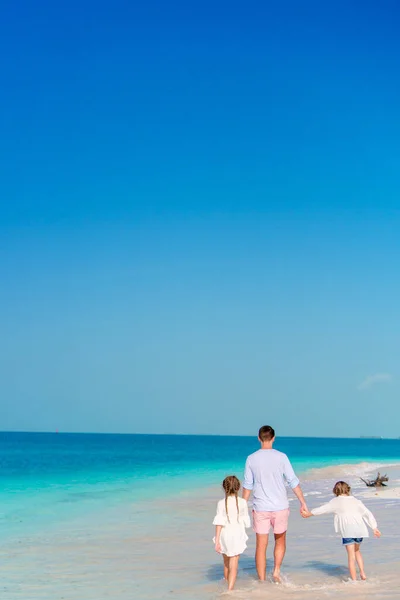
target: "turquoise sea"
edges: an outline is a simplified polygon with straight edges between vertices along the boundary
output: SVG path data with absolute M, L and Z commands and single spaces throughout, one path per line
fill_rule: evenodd
M 0 433 L 0 593 L 3 600 L 160 600 L 216 600 L 224 590 L 221 559 L 214 551 L 212 521 L 217 500 L 221 497 L 220 483 L 226 474 L 234 473 L 241 477 L 246 456 L 260 447 L 256 437 L 241 437 Z M 364 499 L 376 515 L 384 535 L 379 546 L 372 541 L 365 546 L 371 579 L 359 598 L 365 599 L 364 591 L 375 598 L 393 600 L 398 597 L 398 556 L 400 545 L 400 440 L 353 439 L 277 438 L 275 447 L 287 453 L 300 477 L 305 495 L 311 507 L 331 498 L 333 480 L 345 477 L 351 484 L 357 496 L 368 492 L 358 477 L 376 472 L 378 465 L 389 469 L 390 486 L 378 495 L 369 493 Z M 304 522 L 297 509 L 296 500 L 290 492 L 291 512 L 288 551 L 285 561 L 285 585 L 278 589 L 258 586 L 254 565 L 254 535 L 249 531 L 248 548 L 241 559 L 238 586 L 235 596 L 238 600 L 260 600 L 273 593 L 276 600 L 321 600 L 328 595 L 352 600 L 356 591 L 346 585 L 343 552 L 333 533 L 330 519 Z
M 54 527 L 62 522 L 116 506 L 175 494 L 181 490 L 193 490 L 215 485 L 228 473 L 235 473 L 241 477 L 246 456 L 259 447 L 256 437 L 191 436 L 22 433 L 0 433 L 0 538 L 21 538 L 36 531 Z M 301 473 L 309 469 L 344 463 L 371 462 L 395 462 L 400 460 L 400 440 L 291 438 L 277 438 L 276 447 L 289 455 L 296 470 Z

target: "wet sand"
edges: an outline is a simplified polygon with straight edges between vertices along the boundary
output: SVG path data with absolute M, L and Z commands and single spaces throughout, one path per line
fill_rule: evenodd
M 210 600 L 224 595 L 225 585 L 222 581 L 222 561 L 214 551 L 211 540 L 213 536 L 212 520 L 216 503 L 221 496 L 219 489 L 212 488 L 195 492 L 180 492 L 173 498 L 120 507 L 29 537 L 3 545 L 0 552 L 1 595 L 4 600 L 92 600 L 163 599 Z M 363 545 L 368 582 L 348 583 L 345 551 L 334 531 L 332 515 L 304 520 L 299 516 L 297 500 L 292 499 L 288 549 L 283 571 L 283 585 L 277 585 L 269 581 L 261 585 L 257 580 L 254 565 L 255 535 L 250 531 L 249 547 L 241 559 L 237 588 L 231 596 L 242 600 L 272 597 L 277 600 L 287 598 L 295 600 L 328 598 L 340 595 L 343 599 L 372 597 L 391 600 L 399 599 L 400 543 L 400 469 L 396 467 L 387 468 L 391 485 L 377 493 L 366 488 L 357 478 L 368 474 L 370 465 L 331 467 L 308 473 L 302 482 L 310 508 L 330 499 L 332 486 L 337 479 L 343 478 L 352 484 L 354 491 L 376 515 L 383 537 L 379 540 L 368 538 Z M 268 558 L 272 558 L 272 548 L 268 548 Z M 268 561 L 268 573 L 272 567 L 272 560 Z

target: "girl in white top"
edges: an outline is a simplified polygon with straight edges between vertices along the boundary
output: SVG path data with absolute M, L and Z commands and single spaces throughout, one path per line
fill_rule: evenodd
M 356 562 L 358 564 L 361 579 L 366 580 L 362 555 L 360 549 L 360 545 L 365 537 L 369 537 L 367 525 L 372 529 L 375 536 L 380 538 L 381 534 L 377 527 L 376 519 L 361 501 L 350 495 L 351 489 L 347 482 L 340 481 L 335 484 L 333 491 L 336 497 L 329 502 L 309 512 L 304 510 L 301 515 L 305 518 L 331 513 L 335 515 L 334 521 L 335 527 L 335 531 L 341 535 L 343 544 L 346 548 L 348 556 L 348 563 L 350 575 L 352 580 L 357 580 L 356 569 Z
M 228 590 L 232 590 L 236 581 L 239 558 L 247 546 L 248 537 L 244 528 L 250 527 L 250 520 L 247 503 L 243 498 L 239 498 L 238 495 L 241 486 L 240 482 L 236 476 L 229 476 L 224 479 L 222 485 L 226 497 L 218 502 L 216 515 L 213 522 L 216 527 L 216 531 L 214 541 L 216 551 L 223 555 L 224 563 L 224 577 L 228 584 Z

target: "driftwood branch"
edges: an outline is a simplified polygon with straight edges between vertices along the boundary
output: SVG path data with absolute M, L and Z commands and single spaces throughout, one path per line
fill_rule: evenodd
M 378 471 L 377 477 L 373 480 L 368 480 L 368 481 L 362 478 L 360 478 L 366 485 L 368 487 L 379 487 L 386 486 L 386 482 L 390 481 L 386 474 L 383 477 Z

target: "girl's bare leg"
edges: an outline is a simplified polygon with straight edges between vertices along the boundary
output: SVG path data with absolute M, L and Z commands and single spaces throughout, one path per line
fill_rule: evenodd
M 233 557 L 229 557 L 228 580 L 228 589 L 229 591 L 233 590 L 236 581 L 238 568 L 239 556 L 239 555 Z
M 228 580 L 228 576 L 229 562 L 229 558 L 224 554 L 223 553 L 224 569 L 224 578 L 227 582 Z
M 355 544 L 355 558 L 359 568 L 361 579 L 365 581 L 367 579 L 365 574 L 363 558 L 360 549 L 360 544 Z
M 348 565 L 351 579 L 355 581 L 357 578 L 356 569 L 355 544 L 351 544 L 347 546 L 346 547 L 346 548 L 348 556 Z

